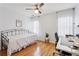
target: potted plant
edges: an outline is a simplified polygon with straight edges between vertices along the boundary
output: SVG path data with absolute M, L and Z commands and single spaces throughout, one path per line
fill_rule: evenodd
M 45 38 L 46 36 L 45 40 L 48 41 L 49 39 L 49 34 L 47 33 L 45 33 Z

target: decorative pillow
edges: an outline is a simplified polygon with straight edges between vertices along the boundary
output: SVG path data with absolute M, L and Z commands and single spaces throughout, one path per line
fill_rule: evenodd
M 69 40 L 68 39 L 64 37 L 64 38 L 61 39 L 61 44 L 67 46 L 72 46 L 73 44 L 73 42 L 69 42 Z

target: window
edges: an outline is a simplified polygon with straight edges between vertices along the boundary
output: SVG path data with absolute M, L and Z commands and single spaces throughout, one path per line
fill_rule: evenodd
M 39 21 L 34 21 L 34 33 L 39 34 Z
M 59 36 L 72 35 L 73 35 L 73 25 L 74 27 L 73 22 L 73 9 L 68 9 L 70 10 L 65 10 L 57 13 L 58 17 L 58 32 Z

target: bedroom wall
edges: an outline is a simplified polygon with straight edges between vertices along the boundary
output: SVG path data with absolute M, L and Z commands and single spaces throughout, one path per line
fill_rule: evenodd
M 40 24 L 40 28 L 39 26 L 40 30 L 40 34 L 39 32 L 40 35 L 39 40 L 44 40 L 45 38 L 45 32 L 49 33 L 50 40 L 51 42 L 55 41 L 55 38 L 54 33 L 57 32 L 57 22 L 58 22 L 56 18 L 56 13 L 54 12 L 55 13 L 51 13 L 47 15 L 45 15 L 38 17 L 33 18 L 34 20 L 38 20 Z
M 13 29 L 17 28 L 16 25 L 16 19 L 21 20 L 22 20 L 22 25 L 24 25 L 20 28 L 26 28 L 27 26 L 27 24 L 29 21 L 28 22 L 29 18 L 24 15 L 20 13 L 16 12 L 16 10 L 13 10 L 9 8 L 5 7 L 0 7 L 0 31 L 8 29 Z M 1 47 L 1 43 L 0 45 Z M 0 40 L 1 40 L 1 39 L 0 38 Z

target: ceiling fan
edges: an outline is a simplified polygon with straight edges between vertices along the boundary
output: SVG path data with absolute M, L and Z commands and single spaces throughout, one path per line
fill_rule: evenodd
M 34 7 L 31 8 L 27 8 L 24 10 L 34 10 L 35 13 L 37 13 L 41 14 L 42 13 L 40 9 L 41 9 L 41 7 L 45 4 L 43 3 L 38 3 L 32 6 Z

